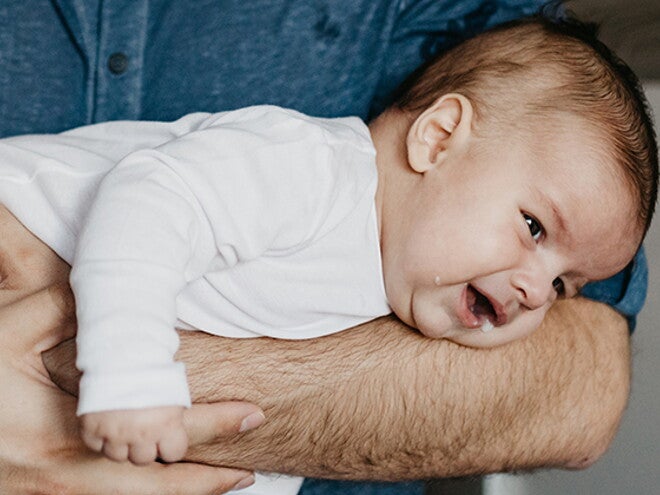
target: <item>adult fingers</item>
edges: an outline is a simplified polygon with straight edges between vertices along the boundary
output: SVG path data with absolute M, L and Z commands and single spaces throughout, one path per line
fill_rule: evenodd
M 57 345 L 42 353 L 42 360 L 51 379 L 58 387 L 72 395 L 77 396 L 80 377 L 80 373 L 75 366 L 76 352 L 75 339 L 72 338 L 61 342 Z
M 225 468 L 218 468 L 196 464 L 179 463 L 162 466 L 165 472 L 162 489 L 152 492 L 156 495 L 218 495 L 236 489 L 244 488 L 254 483 L 254 474 L 248 471 Z
M 75 328 L 72 324 L 74 309 L 73 297 L 67 284 L 59 284 L 48 287 L 0 308 L 0 333 L 3 337 L 3 345 L 17 353 L 23 353 L 31 351 L 39 353 L 52 347 L 62 340 L 69 338 L 75 334 Z
M 213 441 L 220 437 L 239 433 L 260 426 L 266 418 L 260 408 L 252 404 L 245 402 L 232 401 L 208 404 L 195 404 L 189 409 L 184 412 L 184 426 L 188 435 L 190 445 L 197 445 Z
M 164 464 L 154 463 L 144 466 L 135 466 L 129 463 L 118 463 L 102 458 L 91 458 L 86 461 L 77 461 L 73 469 L 60 470 L 63 476 L 58 476 L 56 486 L 66 487 L 66 492 L 75 495 L 86 495 L 90 493 L 97 495 L 218 495 L 234 489 L 238 486 L 245 487 L 254 482 L 253 474 L 248 471 L 215 467 L 191 463 Z M 44 489 L 43 483 L 40 489 Z

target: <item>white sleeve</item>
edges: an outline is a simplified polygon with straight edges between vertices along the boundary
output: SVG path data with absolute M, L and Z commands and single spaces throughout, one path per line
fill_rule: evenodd
M 179 341 L 174 328 L 176 318 L 176 297 L 187 281 L 200 275 L 200 263 L 209 262 L 212 256 L 209 228 L 193 183 L 187 183 L 177 173 L 175 160 L 159 149 L 135 152 L 122 161 L 104 178 L 84 225 L 77 246 L 71 280 L 76 299 L 78 326 L 78 367 L 83 373 L 80 387 L 79 414 L 103 410 L 178 405 L 189 406 L 189 397 L 183 364 L 173 362 Z M 201 163 L 195 169 L 194 178 L 202 182 L 211 171 Z
M 209 118 L 208 124 L 152 150 L 137 151 L 124 159 L 104 178 L 81 233 L 70 280 L 76 297 L 78 324 L 78 366 L 82 373 L 78 414 L 111 409 L 126 409 L 172 405 L 190 405 L 183 364 L 173 362 L 179 339 L 174 329 L 176 318 L 176 297 L 186 284 L 209 271 L 223 269 L 270 252 L 284 252 L 317 235 L 324 224 L 323 214 L 334 202 L 330 162 L 337 149 L 327 145 L 327 131 L 279 111 L 255 110 Z

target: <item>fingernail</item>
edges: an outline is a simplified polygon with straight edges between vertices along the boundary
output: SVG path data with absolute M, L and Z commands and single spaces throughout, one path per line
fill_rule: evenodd
M 236 484 L 232 489 L 233 490 L 240 490 L 248 487 L 254 484 L 255 480 L 255 476 L 251 474 Z
M 263 423 L 265 419 L 265 415 L 260 411 L 253 413 L 246 417 L 242 422 L 239 431 L 242 432 L 255 428 L 259 426 Z

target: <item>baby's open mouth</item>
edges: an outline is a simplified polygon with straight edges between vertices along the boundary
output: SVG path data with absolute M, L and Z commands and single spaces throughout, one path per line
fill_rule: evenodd
M 497 324 L 498 318 L 497 312 L 488 298 L 474 287 L 468 283 L 467 290 L 467 305 L 472 314 L 476 316 L 483 325 L 486 325 L 486 322 L 490 323 L 491 328 Z

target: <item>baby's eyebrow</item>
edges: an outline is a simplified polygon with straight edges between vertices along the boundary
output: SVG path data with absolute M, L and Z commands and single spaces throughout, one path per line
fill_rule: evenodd
M 539 190 L 539 198 L 552 213 L 552 219 L 557 229 L 556 234 L 561 236 L 570 243 L 572 239 L 571 235 L 567 227 L 567 223 L 560 209 L 554 200 L 544 193 L 543 191 Z

